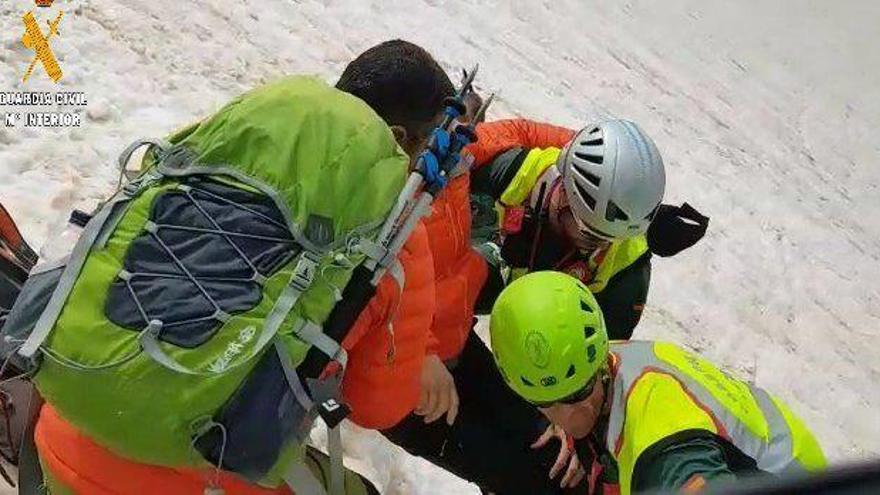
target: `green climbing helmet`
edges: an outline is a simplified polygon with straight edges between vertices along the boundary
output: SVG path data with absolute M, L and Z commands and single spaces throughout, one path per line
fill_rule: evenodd
M 578 393 L 595 377 L 606 362 L 609 346 L 604 320 L 598 304 L 591 292 L 577 279 L 559 272 L 544 271 L 527 274 L 513 282 L 501 293 L 492 310 L 490 328 L 492 349 L 498 368 L 513 391 L 528 401 L 537 404 L 547 404 L 565 399 Z

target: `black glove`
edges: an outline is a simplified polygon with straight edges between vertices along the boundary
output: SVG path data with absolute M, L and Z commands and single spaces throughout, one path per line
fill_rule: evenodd
M 685 202 L 680 206 L 662 204 L 659 208 L 647 232 L 647 239 L 650 251 L 654 254 L 663 257 L 670 257 L 694 245 L 705 235 L 709 222 L 709 218 L 703 215 Z

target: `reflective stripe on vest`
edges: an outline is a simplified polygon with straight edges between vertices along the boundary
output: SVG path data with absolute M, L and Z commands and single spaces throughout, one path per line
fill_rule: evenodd
M 684 431 L 697 429 L 706 430 L 725 439 L 747 456 L 755 460 L 759 470 L 778 475 L 815 471 L 824 468 L 825 460 L 819 445 L 800 420 L 783 405 L 764 391 L 727 375 L 709 362 L 672 344 L 633 341 L 612 344 L 610 351 L 619 357 L 611 395 L 611 409 L 606 444 L 618 463 L 621 493 L 629 494 L 635 466 L 639 456 L 658 441 Z
M 516 174 L 500 197 L 500 202 L 507 206 L 519 206 L 530 197 L 537 183 L 547 170 L 555 164 L 561 151 L 559 148 L 552 148 L 542 149 L 536 148 L 529 151 Z
M 547 183 L 549 187 L 559 175 L 554 166 L 561 152 L 559 148 L 536 149 L 529 151 L 516 174 L 501 196 L 501 206 L 519 206 L 529 198 L 531 202 L 531 206 L 537 208 L 538 184 Z M 593 293 L 599 293 L 604 290 L 611 279 L 649 251 L 646 236 L 641 235 L 636 237 L 619 241 L 614 241 L 608 249 L 598 267 L 593 268 L 592 278 L 584 281 Z M 515 279 L 527 273 L 527 269 L 520 267 L 513 267 L 510 278 Z M 503 226 L 503 209 L 498 216 Z M 566 267 L 559 267 L 564 272 Z

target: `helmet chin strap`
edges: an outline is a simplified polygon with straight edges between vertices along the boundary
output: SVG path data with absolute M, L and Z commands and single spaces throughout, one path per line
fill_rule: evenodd
M 555 190 L 561 189 L 562 177 L 559 171 L 556 167 L 550 167 L 540 176 L 532 190 L 529 200 L 529 206 L 536 211 L 545 211 L 551 205 L 550 198 L 558 194 Z M 542 198 L 540 192 L 543 188 L 545 192 Z
M 562 228 L 559 218 L 559 213 L 562 208 L 567 205 L 564 189 L 562 185 L 562 177 L 556 168 L 551 168 L 542 175 L 533 191 L 537 191 L 543 186 L 547 192 L 543 198 L 537 198 L 534 192 L 531 197 L 532 207 L 535 211 L 540 211 L 543 217 L 548 219 L 548 223 L 553 230 L 561 232 Z M 541 204 L 536 203 L 541 200 Z

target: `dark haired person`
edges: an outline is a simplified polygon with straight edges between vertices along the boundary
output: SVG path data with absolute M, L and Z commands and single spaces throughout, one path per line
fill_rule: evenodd
M 474 306 L 487 272 L 484 260 L 471 246 L 469 162 L 460 164 L 446 188 L 434 201 L 432 214 L 425 221 L 433 257 L 436 280 L 436 311 L 431 330 L 432 336 L 422 373 L 422 395 L 420 404 L 412 414 L 392 428 L 382 431 L 388 438 L 412 454 L 422 457 L 487 490 L 505 495 L 518 493 L 534 495 L 561 493 L 560 482 L 547 476 L 552 469 L 555 478 L 562 465 L 570 466 L 563 477 L 564 484 L 576 484 L 582 475 L 581 467 L 567 456 L 567 448 L 543 438 L 537 450 L 531 447 L 546 429 L 547 424 L 536 411 L 509 391 L 495 369 L 490 352 L 472 329 Z M 391 127 L 401 146 L 414 160 L 442 115 L 444 98 L 454 94 L 454 86 L 443 69 L 429 53 L 417 45 L 401 40 L 391 40 L 369 48 L 346 67 L 336 86 L 368 103 Z M 477 97 L 467 102 L 469 118 L 473 118 L 481 100 Z
M 455 87 L 445 72 L 427 51 L 415 44 L 401 40 L 390 40 L 369 48 L 347 65 L 336 84 L 337 88 L 356 96 L 368 104 L 391 128 L 401 146 L 413 159 L 424 146 L 430 133 L 440 121 L 445 99 L 455 94 Z

